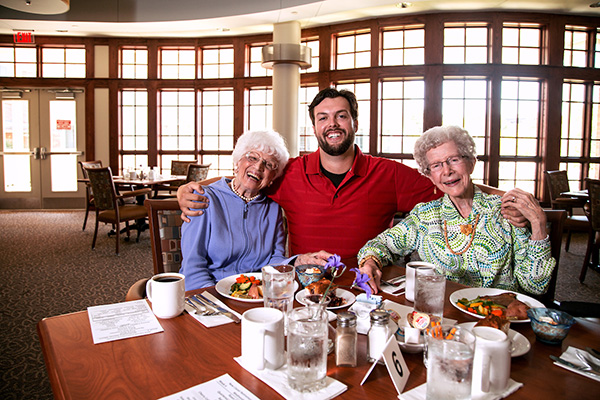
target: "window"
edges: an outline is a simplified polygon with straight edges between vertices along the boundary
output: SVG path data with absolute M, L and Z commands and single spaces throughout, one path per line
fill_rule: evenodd
M 37 77 L 37 51 L 35 47 L 24 47 L 0 46 L 0 77 Z
M 200 162 L 207 164 L 211 164 L 210 172 L 212 176 L 233 175 L 233 162 L 230 154 L 233 150 L 234 144 L 234 130 L 233 126 L 234 114 L 233 89 L 221 89 L 211 89 L 201 90 L 198 94 L 199 116 L 199 147 L 203 154 Z M 218 154 L 207 154 L 207 152 L 212 153 L 220 153 Z
M 228 46 L 226 47 L 204 48 L 200 50 L 201 54 L 199 76 L 202 79 L 232 78 L 234 74 L 233 46 Z
M 520 157 L 523 161 L 500 161 L 499 166 L 499 188 L 508 189 L 514 187 L 519 187 L 531 193 L 536 193 L 535 188 L 537 169 L 537 164 L 535 160 L 538 153 L 540 102 L 540 82 L 532 80 L 512 79 L 502 80 L 501 89 L 501 109 L 500 154 L 501 158 L 511 158 Z M 532 159 L 529 163 L 526 158 Z
M 177 151 L 187 153 L 192 153 L 196 150 L 195 137 L 195 93 L 191 90 L 162 90 L 159 94 L 160 137 L 159 148 L 163 155 L 165 151 Z M 161 160 L 160 164 L 163 171 L 170 170 L 170 158 L 161 156 Z
M 444 30 L 444 52 L 443 59 L 445 64 L 484 64 L 488 62 L 489 58 L 488 43 L 489 29 L 486 24 L 447 24 Z
M 382 32 L 382 66 L 405 65 L 411 65 L 424 64 L 425 44 L 425 30 L 420 26 L 402 27 L 388 28 Z
M 595 53 L 594 58 L 594 67 L 596 68 L 600 68 L 600 28 L 597 28 L 596 37 Z
M 148 135 L 148 95 L 146 90 L 123 90 L 120 95 L 120 110 L 121 114 L 120 118 L 121 146 L 121 167 L 123 171 L 129 168 L 136 168 L 140 165 L 147 165 Z M 144 154 L 138 153 L 139 152 L 144 152 Z
M 339 83 L 335 86 L 339 91 L 344 89 L 352 91 L 355 95 L 358 103 L 358 130 L 355 134 L 355 142 L 360 148 L 363 153 L 368 153 L 370 148 L 369 144 L 370 120 L 370 83 L 366 82 L 359 82 L 355 83 Z
M 355 31 L 338 34 L 335 39 L 336 43 L 336 69 L 349 69 L 369 67 L 371 66 L 370 58 L 371 56 L 370 49 L 371 51 L 371 34 L 367 31 Z
M 313 124 L 308 111 L 308 108 L 312 101 L 319 91 L 318 86 L 302 86 L 299 91 L 299 108 L 298 115 L 299 137 L 298 149 L 300 153 L 316 151 L 318 148 L 318 143 L 314 134 Z
M 390 80 L 381 82 L 380 97 L 380 107 L 381 153 L 397 153 L 412 156 L 415 142 L 423 131 L 423 123 L 425 84 L 423 80 L 417 79 L 413 80 Z
M 318 38 L 316 39 L 302 39 L 301 44 L 306 46 L 311 49 L 311 67 L 307 69 L 301 69 L 300 72 L 303 73 L 319 72 L 319 53 L 320 49 L 319 42 Z
M 586 88 L 584 84 L 570 83 L 564 83 L 563 88 L 562 127 L 561 132 L 561 149 L 560 153 L 561 157 L 578 157 L 582 156 L 583 150 L 583 138 L 585 102 L 585 98 Z
M 126 79 L 148 79 L 148 50 L 144 48 L 121 48 L 121 78 Z
M 537 65 L 541 64 L 541 50 L 542 30 L 538 25 L 528 24 L 523 24 L 505 23 L 502 33 L 502 62 L 506 64 L 520 64 Z
M 248 66 L 248 71 L 247 75 L 251 77 L 261 77 L 272 76 L 272 69 L 262 68 L 262 48 L 269 43 L 263 43 L 261 44 L 254 44 L 249 46 L 248 51 L 249 55 Z
M 567 27 L 565 30 L 564 49 L 564 66 L 577 67 L 587 67 L 587 41 L 588 35 L 584 28 L 578 27 Z
M 195 74 L 196 66 L 195 50 L 192 48 L 160 48 L 160 77 L 163 79 L 192 79 L 196 78 Z
M 273 100 L 272 88 L 252 88 L 247 91 L 247 117 L 245 126 L 247 126 L 249 130 L 258 130 L 271 129 L 272 125 L 272 116 L 273 112 L 272 108 Z
M 448 79 L 443 81 L 442 117 L 443 125 L 456 125 L 462 127 L 467 130 L 474 139 L 478 156 L 485 156 L 487 153 L 489 109 L 488 111 L 489 98 L 488 91 L 489 84 L 487 80 L 479 79 Z M 473 179 L 477 182 L 484 183 L 484 162 L 478 162 L 472 175 Z
M 86 68 L 85 59 L 86 55 L 85 48 L 81 47 L 42 47 L 42 78 L 85 78 L 86 74 Z

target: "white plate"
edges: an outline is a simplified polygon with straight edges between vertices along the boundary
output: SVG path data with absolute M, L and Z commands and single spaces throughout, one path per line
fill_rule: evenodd
M 470 312 L 461 308 L 456 304 L 459 299 L 464 298 L 471 300 L 478 297 L 498 295 L 504 293 L 513 293 L 517 294 L 516 299 L 528 305 L 530 308 L 546 308 L 542 303 L 535 299 L 526 295 L 501 289 L 489 288 L 468 288 L 455 291 L 450 295 L 449 299 L 452 305 L 461 311 L 477 318 L 483 319 L 485 317 L 474 313 Z M 517 323 L 530 322 L 530 319 L 525 319 L 521 320 L 510 320 L 511 323 Z
M 342 305 L 335 307 L 327 307 L 328 310 L 344 308 L 349 306 L 353 304 L 356 300 L 356 296 L 351 292 L 347 290 L 338 288 L 336 291 L 336 296 L 345 299 L 346 303 Z M 305 305 L 309 303 L 305 300 L 308 294 L 307 290 L 302 290 L 297 293 L 295 297 L 298 302 Z
M 263 298 L 257 299 L 249 299 L 230 296 L 230 292 L 231 286 L 235 283 L 237 278 L 241 275 L 244 275 L 250 277 L 254 277 L 262 281 L 262 272 L 252 272 L 250 273 L 238 274 L 234 275 L 224 278 L 217 282 L 215 288 L 218 293 L 224 297 L 239 301 L 253 303 L 263 303 Z M 294 293 L 299 289 L 299 284 L 294 280 Z
M 521 356 L 529 352 L 531 345 L 529 341 L 525 336 L 518 332 L 509 328 L 508 337 L 511 343 L 511 348 L 510 346 L 511 353 L 511 357 L 516 357 Z M 466 323 L 462 323 L 458 325 L 467 329 L 472 329 L 477 322 L 468 322 Z

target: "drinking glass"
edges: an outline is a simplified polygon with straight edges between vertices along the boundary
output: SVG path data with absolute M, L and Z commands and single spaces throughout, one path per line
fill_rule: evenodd
M 293 304 L 295 269 L 289 265 L 280 265 L 278 266 L 266 266 L 262 268 L 263 290 L 264 307 L 279 309 L 285 314 L 291 311 Z
M 327 313 L 322 310 L 319 305 L 293 309 L 288 315 L 287 358 L 287 372 L 289 386 L 300 392 L 310 392 L 322 389 L 326 384 L 327 362 L 328 324 Z
M 435 326 L 426 333 L 427 365 L 426 400 L 435 400 L 439 399 L 456 400 L 470 399 L 473 368 L 473 358 L 476 339 L 470 330 L 454 326 Z
M 427 314 L 431 322 L 442 323 L 446 282 L 444 275 L 439 274 L 433 266 L 418 266 L 415 271 L 415 293 L 414 310 L 420 313 Z

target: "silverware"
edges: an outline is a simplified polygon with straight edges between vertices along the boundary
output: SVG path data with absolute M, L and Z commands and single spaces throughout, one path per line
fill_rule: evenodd
M 212 308 L 222 314 L 230 318 L 236 323 L 240 323 L 240 318 L 239 318 L 234 314 L 226 309 L 218 305 L 203 295 L 201 294 L 199 295 L 194 295 L 194 296 L 197 300 L 201 300 L 202 298 L 202 302 L 210 308 Z
M 594 349 L 590 347 L 586 347 L 586 351 L 591 355 L 598 359 L 600 359 L 600 351 Z
M 400 284 L 404 281 L 406 277 L 405 275 L 403 275 L 387 280 L 383 280 L 382 278 L 381 282 L 391 286 L 396 286 Z
M 600 366 L 598 365 L 593 361 L 591 359 L 587 354 L 578 350 L 576 350 L 576 355 L 580 361 L 584 364 L 585 368 L 589 368 L 589 369 L 594 371 L 595 372 L 600 373 Z
M 555 355 L 549 355 L 552 360 L 564 365 L 581 372 L 597 375 L 600 375 L 600 373 L 596 372 L 589 367 L 582 367 L 578 365 L 572 363 L 559 357 L 553 356 Z
M 213 312 L 207 309 L 203 304 L 198 302 L 194 303 L 191 299 L 186 297 L 185 299 L 188 305 L 189 305 L 195 309 L 197 314 L 201 316 L 211 316 L 216 314 L 216 312 Z

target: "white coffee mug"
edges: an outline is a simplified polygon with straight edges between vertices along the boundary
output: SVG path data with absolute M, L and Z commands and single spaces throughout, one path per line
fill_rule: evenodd
M 158 274 L 149 279 L 146 285 L 147 298 L 151 301 L 154 314 L 158 317 L 164 319 L 176 317 L 182 313 L 184 309 L 185 295 L 185 276 L 178 273 L 171 272 L 167 273 Z
M 510 366 L 511 362 L 510 347 L 510 342 L 507 335 L 503 332 L 495 328 L 489 327 L 474 327 L 472 331 L 476 338 L 473 366 L 472 389 L 472 393 L 490 392 L 495 393 L 504 391 L 508 385 L 510 377 Z
M 410 262 L 406 264 L 406 270 L 405 293 L 405 299 L 411 302 L 414 302 L 415 284 L 415 272 L 416 268 L 422 266 L 426 266 L 435 267 L 433 264 L 425 262 L 419 261 L 413 261 L 415 262 Z
M 266 368 L 275 370 L 281 367 L 285 363 L 284 340 L 284 316 L 283 312 L 277 309 L 260 307 L 251 309 L 243 313 L 241 325 L 241 343 L 242 357 L 245 363 L 250 366 L 259 370 L 262 370 Z

